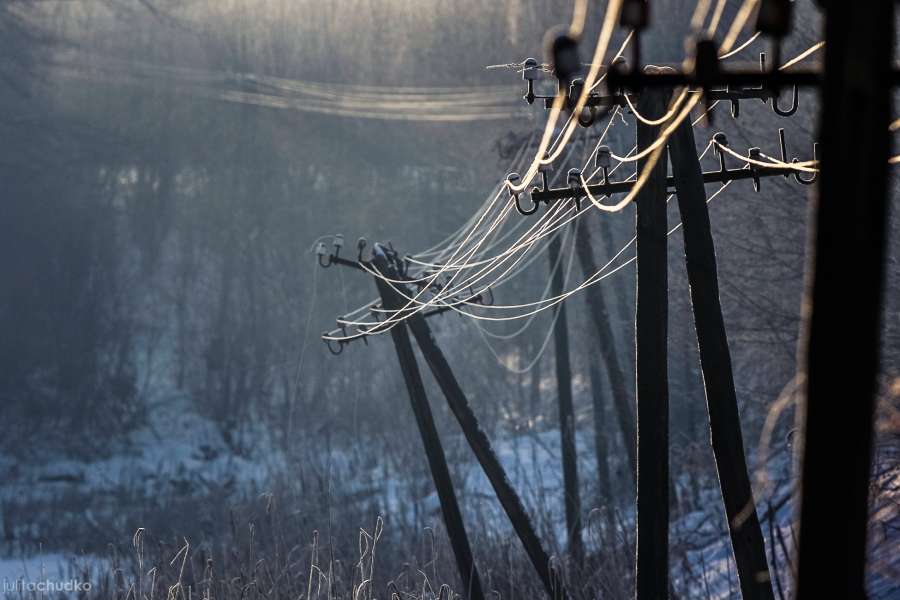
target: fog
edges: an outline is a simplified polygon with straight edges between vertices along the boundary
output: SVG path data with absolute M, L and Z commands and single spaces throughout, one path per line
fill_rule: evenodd
M 530 56 L 545 61 L 544 32 L 573 18 L 569 1 L 259 0 L 34 0 L 0 2 L 0 402 L 4 434 L 0 440 L 0 577 L 90 580 L 92 598 L 221 597 L 379 597 L 425 598 L 443 584 L 464 595 L 400 365 L 389 333 L 349 343 L 334 357 L 320 338 L 340 318 L 378 298 L 372 274 L 339 265 L 321 268 L 314 250 L 343 234 L 342 258 L 356 259 L 358 238 L 428 262 L 484 207 L 510 171 L 527 168 L 548 116 L 541 101 L 528 105 L 519 62 Z M 629 597 L 634 584 L 635 488 L 623 415 L 635 403 L 634 252 L 635 208 L 616 213 L 588 212 L 582 217 L 595 263 L 611 272 L 596 286 L 607 307 L 610 338 L 597 336 L 585 291 L 566 299 L 584 559 L 572 560 L 565 516 L 553 310 L 455 310 L 426 319 L 546 548 L 564 573 L 573 598 Z M 739 181 L 708 203 L 744 442 L 773 572 L 789 590 L 794 484 L 794 405 L 810 192 L 790 178 L 764 179 L 760 193 Z M 676 597 L 740 597 L 713 456 L 680 228 L 669 235 L 670 586 Z M 510 598 L 539 596 L 544 591 L 422 356 L 417 356 L 486 594 Z M 897 505 L 900 380 L 900 270 L 892 219 L 873 498 L 872 556 L 896 571 Z M 755 145 L 778 157 L 778 127 L 785 127 L 789 158 L 811 159 L 819 100 L 804 90 L 796 116 L 781 119 L 764 103 L 747 99 L 734 120 L 724 104 L 694 130 L 704 169 L 719 168 L 708 140 L 721 129 L 740 153 Z M 654 1 L 642 52 L 647 63 L 681 65 L 694 2 Z M 541 239 L 493 290 L 496 304 L 538 303 L 549 295 L 548 239 Z M 591 163 L 604 123 L 578 130 L 552 173 L 563 186 L 567 169 Z M 795 56 L 822 38 L 814 3 L 796 3 L 799 16 L 783 56 Z M 569 291 L 585 281 L 574 227 L 561 228 L 559 270 Z M 611 119 L 605 143 L 622 156 L 635 145 L 635 118 L 624 110 Z M 605 3 L 590 3 L 580 58 L 589 63 Z M 493 253 L 501 252 L 533 222 L 511 210 Z M 872 598 L 897 597 L 887 566 L 870 575 Z M 618 357 L 625 384 L 618 387 L 601 355 L 606 347 Z M 751 67 L 766 44 L 759 39 L 733 60 Z M 506 321 L 478 320 L 460 312 L 522 317 Z M 727 1 L 721 20 L 730 24 L 741 2 Z M 668 203 L 669 229 L 681 222 L 675 201 Z M 553 78 L 543 72 L 539 92 L 553 93 Z M 635 163 L 625 163 L 615 178 L 633 176 Z M 617 29 L 610 48 L 619 49 L 626 36 Z

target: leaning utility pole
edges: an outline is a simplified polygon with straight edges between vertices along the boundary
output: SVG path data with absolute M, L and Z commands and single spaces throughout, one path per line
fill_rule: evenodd
M 485 433 L 482 429 L 463 391 L 443 353 L 437 344 L 425 319 L 419 313 L 408 318 L 408 324 L 424 357 L 441 389 L 471 448 L 496 494 L 549 596 L 553 600 L 568 600 L 569 596 L 559 572 L 552 568 L 550 557 L 544 549 L 518 495 L 513 488 Z
M 564 302 L 559 302 L 553 308 L 555 322 L 553 327 L 559 411 L 559 419 L 564 485 L 564 497 L 569 551 L 574 560 L 580 563 L 584 555 L 581 533 L 580 498 L 578 476 L 571 374 L 566 307 Z M 561 245 L 558 233 L 551 237 L 548 247 L 548 257 L 551 268 L 551 290 L 554 297 L 561 296 L 564 292 L 563 274 L 559 260 Z
M 662 154 L 636 198 L 637 273 L 636 332 L 637 450 L 637 511 L 636 600 L 658 600 L 667 597 L 669 591 L 668 561 L 669 488 L 668 431 L 667 332 L 667 248 L 666 191 L 667 149 L 663 148 Z M 659 119 L 666 111 L 669 92 L 661 90 L 646 90 L 638 101 L 638 111 L 649 119 Z M 637 147 L 639 152 L 648 147 L 658 138 L 660 127 L 639 122 L 637 129 Z M 638 161 L 638 173 L 644 172 L 647 161 L 646 157 Z
M 763 535 L 757 514 L 747 467 L 730 354 L 720 301 L 716 258 L 700 162 L 697 155 L 693 128 L 687 120 L 678 127 L 671 139 L 671 159 L 683 229 L 685 258 L 708 408 L 710 436 L 743 600 L 774 600 Z
M 610 430 L 605 421 L 605 406 L 602 389 L 603 383 L 599 368 L 594 360 L 590 356 L 588 360 L 589 382 L 593 406 L 593 413 L 595 452 L 600 493 L 599 498 L 607 528 L 607 535 L 611 540 L 615 530 L 615 525 L 613 517 L 613 509 L 614 497 L 609 466 L 609 451 L 608 434 Z M 594 343 L 591 348 L 596 352 L 598 343 Z
M 805 399 L 801 406 L 800 424 L 803 431 L 797 599 L 864 598 L 869 486 L 873 438 L 873 421 L 879 359 L 881 308 L 886 246 L 885 231 L 888 220 L 887 170 L 890 142 L 891 89 L 897 78 L 893 71 L 895 26 L 893 1 L 885 0 L 860 4 L 833 0 L 825 2 L 825 56 L 820 137 L 822 147 L 821 176 L 812 224 L 807 293 L 803 308 L 806 335 L 800 345 L 806 357 L 799 376 L 805 376 Z
M 484 600 L 479 574 L 473 559 L 470 545 L 457 501 L 442 445 L 433 418 L 405 323 L 401 321 L 393 326 L 390 330 L 421 436 L 440 503 L 444 520 L 462 582 L 465 587 L 465 597 L 474 600 Z M 384 280 L 376 277 L 375 281 L 385 309 L 393 311 L 401 311 L 406 303 L 396 290 Z M 383 251 L 377 245 L 372 264 L 382 273 L 392 272 Z
M 475 295 L 450 297 L 446 302 L 427 310 L 416 310 L 405 301 L 412 295 L 411 286 L 422 281 L 409 278 L 404 264 L 390 245 L 375 244 L 372 261 L 364 261 L 361 255 L 366 241 L 361 238 L 357 245 L 359 253 L 355 261 L 339 257 L 344 236 L 336 235 L 333 252 L 329 255 L 323 243 L 316 250 L 320 266 L 324 268 L 337 264 L 371 273 L 376 270 L 376 284 L 382 297 L 382 305 L 369 307 L 378 314 L 387 313 L 400 320 L 390 327 L 426 448 L 453 547 L 462 573 L 474 573 L 475 582 L 466 586 L 477 585 L 477 573 L 472 565 L 471 554 L 447 470 L 442 448 L 433 424 L 416 362 L 406 348 L 411 347 L 406 328 L 412 331 L 430 369 L 441 389 L 471 448 L 496 494 L 551 600 L 570 600 L 561 572 L 552 566 L 552 560 L 543 547 L 520 498 L 514 489 L 442 351 L 433 336 L 425 319 L 453 309 L 457 304 L 474 305 L 484 303 L 489 289 Z M 357 333 L 347 334 L 346 327 L 353 325 L 345 319 L 337 318 L 338 329 L 321 336 L 332 354 L 339 355 L 346 344 L 381 333 L 377 326 L 357 326 Z
M 601 286 L 593 285 L 586 288 L 585 293 L 591 319 L 596 331 L 597 338 L 606 342 L 596 344 L 599 356 L 603 360 L 610 385 L 614 409 L 625 447 L 630 477 L 634 480 L 636 476 L 637 465 L 636 452 L 636 435 L 633 409 L 629 397 L 625 371 L 620 362 L 619 354 L 614 343 L 615 339 L 611 323 L 612 317 L 606 303 Z M 592 252 L 591 233 L 584 215 L 576 221 L 577 232 L 576 251 L 584 278 L 588 279 L 600 271 Z

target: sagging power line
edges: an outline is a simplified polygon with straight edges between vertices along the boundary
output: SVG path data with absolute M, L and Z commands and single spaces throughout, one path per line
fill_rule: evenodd
M 590 210 L 617 212 L 635 200 L 638 292 L 635 326 L 637 341 L 637 429 L 645 432 L 637 440 L 638 539 L 636 580 L 639 600 L 668 595 L 668 499 L 666 333 L 667 324 L 666 237 L 677 228 L 666 231 L 665 205 L 669 192 L 677 196 L 683 221 L 686 262 L 716 465 L 743 597 L 774 599 L 761 530 L 748 474 L 729 351 L 719 297 L 714 246 L 706 204 L 735 181 L 750 180 L 759 192 L 762 179 L 781 176 L 820 191 L 816 264 L 816 284 L 811 293 L 809 356 L 809 394 L 823 395 L 839 371 L 839 344 L 822 341 L 840 299 L 866 317 L 878 314 L 884 239 L 868 233 L 883 231 L 888 129 L 887 91 L 900 80 L 890 65 L 893 5 L 885 3 L 870 14 L 833 2 L 825 3 L 827 38 L 781 64 L 781 42 L 791 29 L 792 7 L 788 0 L 744 0 L 719 45 L 714 40 L 725 2 L 718 2 L 707 28 L 703 28 L 712 3 L 699 1 L 691 23 L 699 34 L 682 68 L 645 68 L 641 59 L 641 34 L 649 22 L 649 3 L 641 0 L 610 0 L 590 63 L 578 58 L 587 5 L 576 5 L 572 24 L 550 36 L 546 64 L 533 59 L 506 65 L 521 71 L 526 84 L 525 102 L 542 101 L 549 114 L 535 154 L 519 176 L 514 172 L 437 259 L 429 262 L 400 258 L 390 247 L 379 246 L 372 260 L 345 261 L 374 276 L 381 292 L 392 297 L 375 308 L 376 322 L 347 319 L 322 339 L 338 344 L 390 331 L 396 342 L 408 326 L 415 331 L 433 311 L 451 310 L 474 318 L 500 321 L 531 316 L 549 308 L 562 315 L 565 299 L 601 280 L 609 263 L 571 292 L 552 285 L 551 295 L 536 302 L 507 305 L 486 301 L 482 293 L 503 283 L 538 242 L 549 239 L 545 249 L 557 252 L 558 231 Z M 850 155 L 852 129 L 822 119 L 822 164 L 816 144 L 808 160 L 788 156 L 783 129 L 779 131 L 780 160 L 753 146 L 743 154 L 732 149 L 723 133 L 714 135 L 707 146 L 718 154 L 720 169 L 702 172 L 688 116 L 702 102 L 708 120 L 717 104 L 728 101 L 733 118 L 739 118 L 741 101 L 758 100 L 769 104 L 779 118 L 798 112 L 800 87 L 823 92 L 826 116 L 854 110 L 853 98 L 864 98 L 867 110 L 862 129 L 873 143 L 871 152 Z M 594 172 L 585 178 L 586 167 L 566 172 L 566 187 L 553 188 L 548 167 L 559 160 L 579 125 L 588 128 L 622 113 L 629 108 L 638 124 L 636 147 L 620 157 L 599 139 L 594 152 Z M 841 567 L 830 560 L 850 596 L 861 590 L 864 560 L 866 472 L 861 462 L 838 470 L 852 486 L 832 505 L 852 512 Z M 848 362 L 867 399 L 853 413 L 853 437 L 867 453 L 871 446 L 872 390 L 877 353 L 877 325 L 868 317 L 860 330 L 846 333 L 867 350 Z M 841 426 L 839 415 L 808 402 L 804 488 L 824 504 L 823 439 Z M 826 544 L 815 541 L 829 510 L 802 502 L 799 589 L 810 597 L 828 593 L 811 573 Z M 867 202 L 853 203 L 858 220 L 852 251 L 836 257 L 824 244 L 835 246 L 843 223 L 837 213 L 838 193 L 851 194 L 854 176 L 841 166 L 852 162 L 869 175 Z M 822 279 L 838 265 L 848 266 L 849 255 L 866 261 L 859 279 L 868 288 L 855 299 Z M 826 71 L 793 68 L 822 48 L 834 74 L 864 55 L 870 77 L 849 83 Z M 771 68 L 764 52 L 757 68 L 726 70 L 720 65 L 762 36 L 770 39 Z M 549 208 L 510 245 L 495 242 L 513 207 L 523 215 L 535 214 L 542 202 Z M 607 68 L 603 62 L 617 24 L 630 32 Z M 540 95 L 534 85 L 542 72 L 554 75 L 557 93 Z M 486 317 L 464 309 L 517 310 L 538 307 L 512 317 Z M 628 162 L 637 162 L 637 173 L 623 181 L 612 181 L 613 171 Z M 742 44 L 735 43 L 756 9 L 756 31 Z M 474 569 L 461 558 L 461 576 L 471 587 Z M 561 589 L 535 564 L 551 596 Z M 557 337 L 557 359 L 567 354 L 566 342 Z M 704 186 L 718 182 L 720 189 L 707 199 Z M 602 198 L 625 194 L 614 206 L 601 203 Z M 564 369 L 556 375 L 562 391 L 569 376 Z M 725 156 L 743 163 L 740 168 L 728 167 Z M 622 370 L 612 360 L 605 360 L 611 373 Z M 786 88 L 791 94 L 787 106 L 780 100 Z M 860 31 L 851 33 L 842 21 L 855 24 Z M 522 206 L 522 198 L 529 193 L 532 205 Z M 673 174 L 666 175 L 670 152 Z M 537 176 L 542 184 L 528 191 Z M 838 387 L 852 394 L 847 382 Z

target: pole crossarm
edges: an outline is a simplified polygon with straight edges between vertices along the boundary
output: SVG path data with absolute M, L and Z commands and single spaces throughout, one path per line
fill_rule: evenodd
M 549 203 L 553 201 L 567 199 L 581 199 L 587 197 L 588 193 L 596 197 L 627 193 L 634 187 L 636 181 L 623 181 L 619 182 L 607 182 L 585 186 L 575 185 L 562 188 L 553 188 L 545 190 L 536 189 L 531 192 L 531 198 L 536 203 L 540 202 Z M 804 172 L 797 168 L 786 166 L 775 166 L 767 167 L 751 165 L 741 168 L 729 168 L 706 172 L 702 174 L 704 184 L 713 183 L 722 183 L 741 180 L 757 180 L 761 178 L 789 175 Z M 675 176 L 667 176 L 666 181 L 667 191 L 671 193 L 675 192 Z
M 706 92 L 706 97 L 712 101 L 735 101 L 757 99 L 765 102 L 771 99 L 775 95 L 770 87 L 750 87 L 743 86 L 735 88 L 728 87 L 721 89 L 711 89 Z M 584 102 L 584 107 L 607 107 L 618 106 L 622 108 L 628 108 L 628 101 L 624 93 L 599 94 L 591 92 Z M 542 96 L 545 108 L 549 110 L 553 104 L 556 96 Z M 568 100 L 570 105 L 574 105 L 574 100 L 570 94 Z M 699 93 L 701 90 L 692 90 L 692 93 Z
M 371 260 L 363 261 L 361 254 L 364 244 L 359 242 L 360 254 L 357 261 L 336 258 L 340 243 L 330 257 L 326 252 L 320 253 L 320 263 L 324 267 L 337 264 L 354 267 L 375 275 L 375 282 L 382 300 L 368 307 L 376 317 L 380 314 L 403 317 L 390 330 L 425 448 L 461 577 L 473 600 L 483 599 L 483 592 L 446 462 L 446 458 L 437 432 L 409 337 L 411 332 L 429 368 L 432 372 L 463 432 L 545 589 L 549 600 L 569 600 L 570 596 L 561 572 L 543 546 L 521 499 L 512 484 L 448 362 L 436 341 L 425 318 L 451 310 L 451 306 L 443 306 L 427 311 L 416 311 L 405 305 L 414 285 L 421 291 L 430 288 L 439 293 L 442 286 L 427 286 L 420 280 L 410 278 L 406 271 L 407 265 L 390 245 L 375 244 Z M 324 334 L 323 339 L 335 355 L 350 341 L 376 334 L 357 326 L 360 333 L 340 338 L 337 352 L 332 347 L 331 334 Z M 488 297 L 493 304 L 493 294 L 486 288 L 476 295 L 471 290 L 462 300 L 450 299 L 457 303 L 483 304 Z M 354 322 L 338 318 L 339 329 L 332 333 L 344 333 Z
M 707 89 L 709 94 L 721 91 L 709 89 L 710 86 L 747 87 L 760 87 L 776 90 L 781 87 L 791 86 L 806 87 L 821 87 L 825 73 L 818 69 L 799 69 L 788 71 L 774 71 L 763 73 L 756 71 L 721 71 L 708 75 L 699 75 L 695 72 L 673 72 L 649 73 L 629 71 L 614 68 L 609 71 L 607 81 L 610 89 L 620 89 L 639 90 L 652 87 L 663 88 L 686 86 L 693 89 Z M 890 81 L 893 86 L 900 85 L 900 71 L 894 69 L 890 74 Z
M 618 89 L 639 90 L 649 88 L 670 88 L 686 86 L 692 89 L 707 89 L 709 94 L 720 90 L 709 89 L 711 86 L 740 88 L 759 87 L 775 90 L 784 86 L 820 87 L 823 76 L 821 70 L 799 69 L 788 72 L 775 71 L 766 73 L 755 71 L 721 71 L 707 75 L 699 75 L 694 72 L 659 72 L 653 73 L 625 71 L 611 68 L 607 81 L 610 89 Z M 898 74 L 894 72 L 894 79 L 898 80 Z
M 321 334 L 321 338 L 333 355 L 341 354 L 345 346 L 360 339 L 367 344 L 367 338 L 385 333 L 386 329 L 373 330 L 378 326 L 369 326 L 357 325 L 345 317 L 336 317 L 338 327 Z M 452 296 L 444 300 L 442 305 L 426 310 L 417 312 L 424 318 L 428 318 L 443 314 L 453 309 L 456 305 L 481 306 L 493 304 L 494 298 L 491 288 L 486 288 L 476 293 L 472 290 Z M 374 269 L 374 262 L 361 259 L 353 260 L 338 256 L 339 246 L 330 254 L 321 253 L 319 259 L 320 264 L 324 269 L 336 264 L 351 268 L 370 274 Z M 402 307 L 398 309 L 385 308 L 382 303 L 375 302 L 367 308 L 378 322 L 399 317 L 404 319 L 416 310 L 416 306 Z M 408 296 L 414 296 L 410 286 L 414 286 L 421 290 L 424 286 L 418 284 L 416 279 L 398 271 L 396 278 L 407 282 L 390 284 Z M 430 287 L 438 294 L 444 289 L 442 285 L 432 283 Z M 354 333 L 348 332 L 354 328 Z

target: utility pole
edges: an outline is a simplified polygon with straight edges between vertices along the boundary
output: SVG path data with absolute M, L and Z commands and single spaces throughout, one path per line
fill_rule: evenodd
M 406 273 L 392 248 L 376 243 L 370 265 L 392 283 L 376 276 L 376 281 L 382 300 L 382 311 L 403 319 L 391 331 L 426 447 L 451 539 L 462 573 L 473 572 L 471 555 L 449 477 L 441 474 L 447 472 L 445 459 L 433 423 L 415 360 L 404 348 L 410 345 L 406 328 L 412 331 L 429 366 L 463 432 L 529 557 L 551 600 L 570 600 L 561 574 L 551 566 L 551 559 L 543 547 L 520 498 L 514 489 L 442 351 L 433 336 L 425 319 L 450 310 L 450 306 L 441 306 L 424 311 L 414 311 L 407 308 L 403 294 L 411 295 Z M 326 268 L 336 264 L 367 271 L 363 266 L 362 251 L 365 241 L 358 242 L 359 255 L 356 262 L 338 256 L 344 236 L 336 236 L 335 250 L 330 256 L 322 243 L 317 251 L 320 265 Z M 338 318 L 339 330 L 323 334 L 324 342 L 338 341 L 337 349 L 328 343 L 329 352 L 336 355 L 341 353 L 344 345 L 356 339 L 365 339 L 374 333 L 368 329 L 359 328 L 357 333 L 347 336 L 342 320 Z M 484 293 L 462 300 L 469 305 L 484 302 Z
M 611 324 L 612 318 L 605 301 L 601 287 L 596 284 L 586 288 L 585 292 L 591 320 L 595 327 L 597 340 L 604 340 L 596 344 L 599 356 L 603 359 L 610 384 L 612 400 L 617 420 L 625 445 L 630 476 L 634 481 L 637 470 L 636 443 L 636 433 L 633 408 L 630 402 L 625 374 L 614 342 L 615 338 Z M 599 269 L 592 253 L 591 233 L 586 221 L 585 215 L 576 221 L 577 232 L 576 250 L 583 275 L 586 279 L 593 276 Z
M 584 555 L 581 533 L 580 498 L 578 478 L 573 401 L 566 307 L 564 301 L 554 305 L 554 342 L 559 411 L 559 419 L 564 486 L 565 511 L 570 553 L 574 560 L 580 564 Z M 557 233 L 551 239 L 548 245 L 548 257 L 551 270 L 551 284 L 553 297 L 564 294 L 562 268 L 553 268 L 559 261 L 561 243 Z
M 457 501 L 442 445 L 433 418 L 405 323 L 399 322 L 389 330 L 391 334 L 421 436 L 440 503 L 444 520 L 462 582 L 466 589 L 464 597 L 474 600 L 484 600 L 480 578 L 472 556 L 471 549 Z M 375 281 L 385 309 L 399 311 L 405 306 L 405 301 L 390 284 L 376 277 Z M 372 263 L 378 271 L 392 278 L 397 279 L 382 249 L 377 246 Z
M 614 534 L 615 528 L 613 517 L 613 508 L 614 498 L 608 459 L 609 455 L 609 444 L 607 439 L 609 428 L 606 424 L 602 387 L 602 377 L 596 362 L 588 356 L 589 383 L 591 390 L 593 409 L 595 451 L 600 492 L 600 497 L 607 528 L 607 536 L 611 538 Z M 596 349 L 599 343 L 595 343 L 591 345 Z
M 425 359 L 444 394 L 452 411 L 460 425 L 471 448 L 493 488 L 500 502 L 551 599 L 567 600 L 569 596 L 559 573 L 550 567 L 550 557 L 544 549 L 518 495 L 511 484 L 485 433 L 482 429 L 462 389 L 424 318 L 418 313 L 408 319 L 408 324 Z
M 893 71 L 895 26 L 892 0 L 859 4 L 832 0 L 819 3 L 825 7 L 826 39 L 820 139 L 822 145 L 821 176 L 813 217 L 807 291 L 803 309 L 805 335 L 801 343 L 801 379 L 805 374 L 805 398 L 798 416 L 804 434 L 801 462 L 800 522 L 796 598 L 800 600 L 827 598 L 865 598 L 865 574 L 868 503 L 873 437 L 873 421 L 879 359 L 881 308 L 886 247 L 885 231 L 888 220 L 887 162 L 890 146 L 891 85 L 897 80 Z
M 659 600 L 667 597 L 669 592 L 668 561 L 669 495 L 667 345 L 667 245 L 666 190 L 667 150 L 663 148 L 662 155 L 651 171 L 648 180 L 636 197 L 637 277 L 636 325 L 637 452 L 637 513 L 636 600 Z M 644 92 L 638 102 L 638 111 L 649 119 L 659 119 L 666 111 L 669 91 L 652 89 Z M 637 129 L 637 147 L 639 152 L 651 145 L 658 137 L 660 127 L 639 122 Z M 647 157 L 638 160 L 638 173 L 643 172 L 647 161 Z
M 686 264 L 708 409 L 710 434 L 743 600 L 774 600 L 763 535 L 757 514 L 747 467 L 730 354 L 719 295 L 716 258 L 700 162 L 697 156 L 693 129 L 687 120 L 675 132 L 671 140 L 671 159 L 682 222 Z

